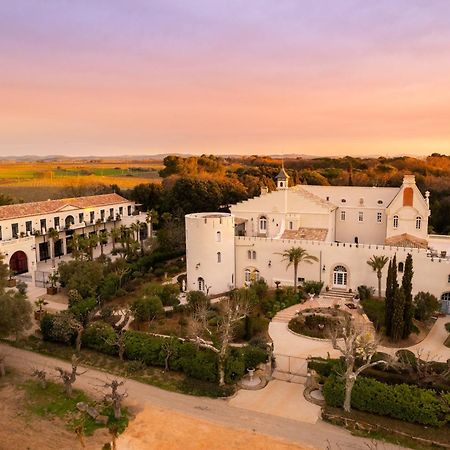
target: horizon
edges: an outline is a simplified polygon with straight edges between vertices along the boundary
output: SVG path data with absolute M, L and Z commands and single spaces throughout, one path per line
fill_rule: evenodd
M 0 156 L 59 155 L 69 157 L 125 157 L 157 154 L 290 155 L 374 157 L 407 156 L 424 157 L 433 153 L 450 154 L 450 31 L 450 3 L 442 0 L 422 1 L 398 0 L 394 3 L 386 0 L 371 4 L 361 0 L 317 1 L 266 0 L 262 2 L 154 0 L 151 4 L 138 0 L 128 2 L 99 0 L 75 3 L 31 0 L 25 4 L 5 3 L 0 5 L 0 97 Z

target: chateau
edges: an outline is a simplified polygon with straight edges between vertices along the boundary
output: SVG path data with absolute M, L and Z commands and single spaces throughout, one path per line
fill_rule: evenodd
M 108 194 L 8 205 L 0 207 L 0 251 L 13 274 L 24 274 L 34 279 L 38 270 L 50 270 L 49 266 L 43 264 L 53 256 L 58 257 L 72 254 L 72 240 L 74 235 L 88 235 L 104 229 L 109 231 L 114 227 L 129 226 L 133 223 L 142 223 L 141 231 L 147 237 L 151 225 L 146 222 L 146 215 L 139 212 L 136 204 L 114 193 Z M 51 228 L 58 232 L 57 239 L 49 239 L 48 233 Z
M 308 280 L 323 281 L 325 290 L 333 292 L 354 292 L 359 285 L 377 286 L 376 274 L 366 262 L 374 255 L 397 256 L 399 278 L 403 270 L 407 253 L 412 253 L 415 273 L 413 283 L 414 292 L 423 291 L 432 293 L 442 300 L 443 310 L 450 313 L 450 236 L 428 235 L 429 191 L 422 195 L 416 184 L 414 175 L 406 175 L 400 188 L 373 187 L 289 185 L 289 177 L 283 168 L 276 178 L 277 190 L 269 193 L 266 188 L 262 188 L 261 195 L 232 206 L 231 213 L 199 213 L 186 215 L 187 289 L 216 294 L 244 286 L 261 277 L 270 285 L 293 285 L 293 267 L 288 268 L 281 254 L 292 247 L 302 247 L 310 254 L 317 257 L 318 262 L 311 264 L 299 264 L 298 283 Z M 383 285 L 387 271 L 387 264 L 383 273 Z

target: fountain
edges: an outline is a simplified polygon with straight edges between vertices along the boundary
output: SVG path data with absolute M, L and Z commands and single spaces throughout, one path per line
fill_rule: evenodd
M 255 376 L 255 370 L 254 368 L 250 368 L 248 369 L 247 370 L 248 374 L 243 377 L 240 383 L 243 388 L 246 389 L 254 389 L 258 387 L 261 384 L 262 380 L 260 376 Z

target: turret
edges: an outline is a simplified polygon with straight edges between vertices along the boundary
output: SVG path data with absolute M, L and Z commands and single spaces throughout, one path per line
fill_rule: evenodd
M 277 189 L 279 190 L 283 190 L 288 188 L 289 180 L 289 176 L 285 170 L 284 167 L 284 163 L 282 163 L 282 165 L 281 169 L 279 173 L 275 178 L 277 183 Z

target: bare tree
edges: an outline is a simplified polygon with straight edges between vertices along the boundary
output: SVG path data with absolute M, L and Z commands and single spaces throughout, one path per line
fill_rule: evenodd
M 210 326 L 208 322 L 208 305 L 204 304 L 197 305 L 193 312 L 190 324 L 190 328 L 191 340 L 197 343 L 198 346 L 209 349 L 218 355 L 219 385 L 224 387 L 225 383 L 225 363 L 230 343 L 234 336 L 236 324 L 249 313 L 250 305 L 249 298 L 244 289 L 234 291 L 222 301 L 219 305 L 221 311 L 219 324 L 215 327 Z M 209 339 L 204 338 L 205 334 Z
M 108 345 L 114 346 L 118 348 L 118 354 L 120 361 L 124 362 L 124 355 L 126 348 L 126 340 L 125 338 L 126 334 L 125 330 L 121 330 L 116 333 L 114 337 L 110 339 L 104 339 L 104 342 Z
M 68 371 L 59 367 L 54 368 L 59 372 L 59 377 L 62 381 L 65 389 L 65 391 L 68 397 L 71 397 L 73 389 L 72 387 L 75 381 L 77 376 L 81 376 L 88 371 L 86 371 L 79 373 L 77 371 L 79 360 L 76 355 L 72 355 L 72 367 L 71 371 Z
M 47 378 L 46 380 L 47 372 L 44 370 L 40 370 L 36 368 L 34 368 L 31 374 L 32 376 L 37 378 L 40 384 L 43 389 L 46 389 L 47 385 Z
M 105 383 L 104 388 L 112 389 L 110 393 L 105 394 L 104 398 L 105 402 L 111 403 L 113 408 L 114 414 L 115 419 L 120 419 L 121 415 L 122 401 L 129 395 L 125 392 L 123 393 L 119 393 L 118 388 L 124 385 L 124 382 L 122 381 L 119 382 L 117 379 L 113 379 L 110 383 Z
M 361 373 L 368 368 L 376 365 L 387 364 L 384 360 L 371 361 L 376 352 L 378 344 L 371 332 L 368 332 L 358 328 L 353 324 L 351 319 L 347 319 L 342 330 L 342 336 L 339 336 L 339 329 L 334 329 L 331 333 L 333 348 L 339 351 L 343 356 L 345 364 L 345 372 L 343 376 L 345 383 L 345 392 L 344 409 L 347 413 L 351 411 L 351 393 L 357 378 Z
M 176 350 L 176 345 L 177 339 L 171 337 L 164 340 L 162 344 L 162 351 L 164 352 L 165 358 L 165 364 L 164 373 L 169 371 L 170 369 L 170 358 L 175 354 Z

